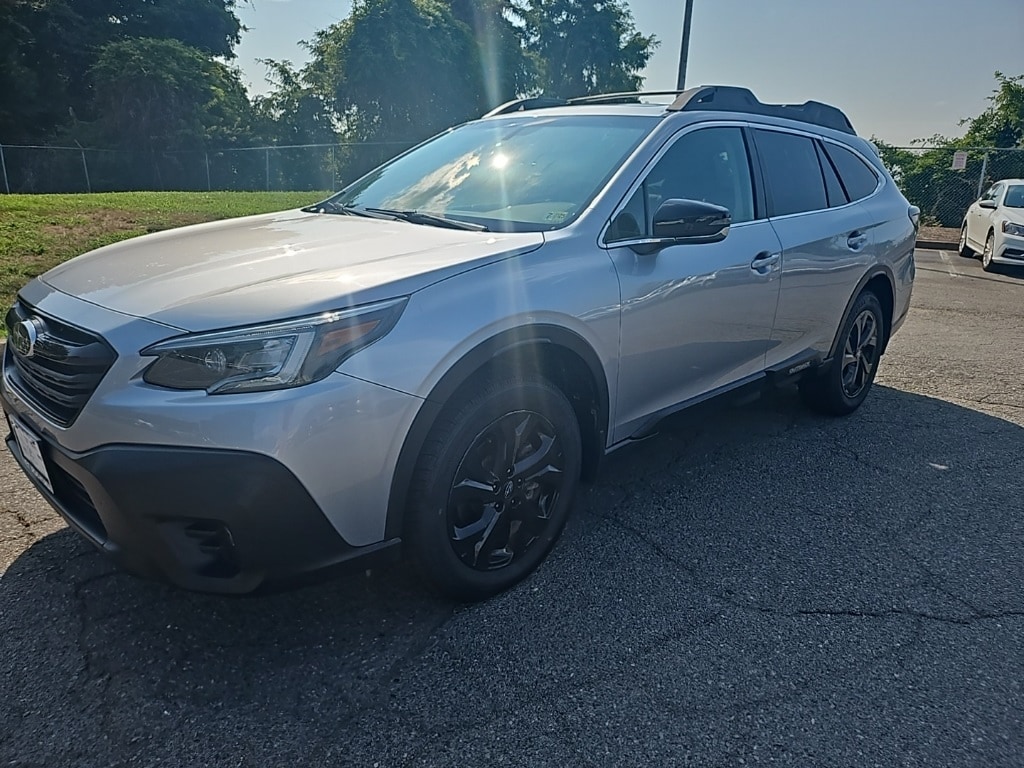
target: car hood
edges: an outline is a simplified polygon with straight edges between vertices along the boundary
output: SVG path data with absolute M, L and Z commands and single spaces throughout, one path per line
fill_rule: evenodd
M 545 241 L 540 233 L 493 233 L 456 230 L 351 216 L 289 211 L 190 226 L 135 238 L 89 252 L 47 272 L 40 280 L 55 289 L 118 312 L 150 319 L 188 331 L 206 330 L 304 315 L 408 294 L 466 269 L 536 249 Z

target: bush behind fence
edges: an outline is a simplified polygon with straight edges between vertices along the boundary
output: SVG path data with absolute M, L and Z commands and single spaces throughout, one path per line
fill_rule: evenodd
M 338 189 L 408 148 L 412 144 L 392 142 L 272 146 L 201 151 L 141 152 L 64 147 L 0 145 L 1 191 L 12 193 L 36 193 L 164 190 L 296 191 Z M 990 183 L 1006 178 L 1024 178 L 1024 149 L 956 148 L 919 146 L 907 148 L 883 147 L 883 158 L 907 198 L 921 209 L 925 224 L 958 228 L 968 207 Z M 955 151 L 966 151 L 966 164 L 962 170 L 952 170 Z
M 298 191 L 338 189 L 411 146 L 407 143 L 388 142 L 274 146 L 198 151 L 153 152 L 41 146 L 0 145 L 0 191 L 11 193 L 66 193 L 132 191 L 204 191 L 221 190 L 244 191 Z

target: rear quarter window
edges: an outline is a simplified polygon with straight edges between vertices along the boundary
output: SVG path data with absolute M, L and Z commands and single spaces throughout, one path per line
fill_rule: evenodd
M 825 142 L 825 150 L 835 169 L 843 185 L 850 200 L 854 201 L 865 198 L 874 192 L 878 185 L 878 178 L 876 174 L 863 160 L 850 150 L 829 142 Z

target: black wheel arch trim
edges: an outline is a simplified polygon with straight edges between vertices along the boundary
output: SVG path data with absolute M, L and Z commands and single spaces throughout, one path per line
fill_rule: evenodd
M 608 381 L 598 355 L 585 339 L 570 329 L 550 324 L 533 324 L 504 331 L 478 344 L 455 363 L 441 378 L 421 405 L 407 433 L 392 477 L 385 528 L 385 539 L 403 536 L 409 488 L 420 452 L 439 415 L 457 391 L 493 361 L 517 350 L 544 344 L 567 349 L 583 361 L 589 371 L 596 395 L 597 407 L 593 422 L 597 445 L 588 446 L 584 437 L 584 475 L 591 478 L 606 448 L 610 414 Z
M 895 280 L 892 270 L 887 264 L 876 264 L 865 273 L 850 296 L 837 329 L 827 358 L 824 363 L 831 361 L 837 353 L 839 346 L 842 342 L 841 336 L 842 331 L 850 317 L 855 303 L 858 298 L 870 282 L 876 278 L 883 275 L 887 278 L 894 302 L 896 297 Z M 895 315 L 896 309 L 893 305 L 891 316 L 882 320 L 886 323 L 884 341 L 881 352 L 884 353 L 891 335 L 894 324 L 897 319 Z

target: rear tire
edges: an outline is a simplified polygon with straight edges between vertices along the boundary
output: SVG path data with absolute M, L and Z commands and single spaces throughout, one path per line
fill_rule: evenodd
M 840 416 L 850 414 L 858 408 L 867 396 L 876 374 L 884 341 L 884 324 L 882 307 L 875 294 L 867 290 L 859 295 L 840 332 L 840 343 L 835 356 L 826 368 L 816 375 L 801 382 L 800 388 L 804 401 L 812 410 L 829 415 Z
M 461 601 L 481 600 L 509 588 L 530 574 L 547 556 L 566 524 L 579 482 L 582 459 L 582 442 L 575 412 L 564 394 L 541 376 L 523 374 L 485 382 L 463 402 L 453 403 L 443 412 L 424 445 L 410 489 L 411 503 L 405 541 L 421 573 L 444 595 Z
M 960 256 L 964 258 L 969 258 L 974 259 L 976 255 L 973 249 L 969 247 L 967 237 L 967 226 L 966 223 L 962 226 L 958 251 Z

